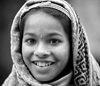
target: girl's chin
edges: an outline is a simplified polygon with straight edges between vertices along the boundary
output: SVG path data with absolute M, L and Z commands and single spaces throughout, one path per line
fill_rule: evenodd
M 55 72 L 58 72 L 54 70 L 57 70 L 55 66 L 55 64 L 45 67 L 41 67 L 34 64 L 33 65 L 32 69 L 34 69 L 30 71 L 33 71 L 33 74 L 36 79 L 41 82 L 49 82 L 54 78 L 56 77 L 57 73 Z

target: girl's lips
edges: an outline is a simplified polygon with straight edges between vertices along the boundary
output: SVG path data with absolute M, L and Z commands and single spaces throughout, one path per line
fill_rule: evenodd
M 37 66 L 42 67 L 47 67 L 52 65 L 56 62 L 48 61 L 33 61 L 31 62 Z

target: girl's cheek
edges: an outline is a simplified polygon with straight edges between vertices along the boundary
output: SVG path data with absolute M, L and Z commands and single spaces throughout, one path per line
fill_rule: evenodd
M 65 56 L 68 52 L 68 49 L 65 48 L 65 46 L 58 46 L 60 47 L 52 48 L 52 52 L 59 57 Z
M 28 59 L 29 59 L 30 55 L 31 57 L 32 49 L 31 48 L 24 44 L 22 46 L 22 52 L 23 58 Z

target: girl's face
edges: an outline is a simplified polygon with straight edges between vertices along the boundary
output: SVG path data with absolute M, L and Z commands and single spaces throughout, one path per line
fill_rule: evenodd
M 59 20 L 50 15 L 45 13 L 41 11 L 39 11 L 27 16 L 25 23 L 23 35 L 22 46 L 22 53 L 24 61 L 27 66 L 34 77 L 38 80 L 42 82 L 48 81 L 53 79 L 61 73 L 65 67 L 68 62 L 69 56 L 70 47 L 67 35 L 66 34 L 62 25 Z

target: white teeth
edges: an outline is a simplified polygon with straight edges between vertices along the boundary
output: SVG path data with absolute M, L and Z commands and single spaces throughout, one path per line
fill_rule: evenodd
M 52 65 L 52 62 L 34 62 L 34 64 L 40 67 L 46 67 Z

